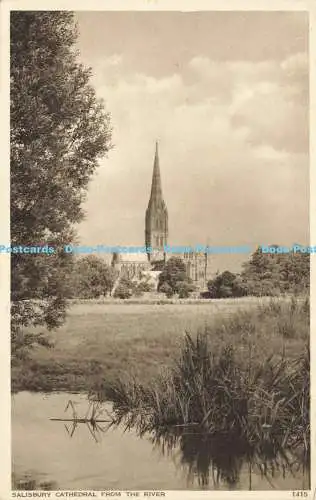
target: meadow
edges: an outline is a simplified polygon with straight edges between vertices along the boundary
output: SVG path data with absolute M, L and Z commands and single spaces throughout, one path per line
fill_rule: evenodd
M 214 352 L 225 345 L 232 344 L 237 350 L 238 357 L 247 359 L 251 345 L 251 356 L 255 359 L 262 359 L 272 354 L 282 356 L 291 359 L 301 352 L 309 337 L 308 315 L 302 309 L 280 315 L 280 307 L 292 307 L 289 301 L 262 299 L 242 299 L 223 299 L 199 303 L 175 304 L 88 303 L 74 304 L 70 308 L 66 322 L 62 328 L 48 334 L 54 343 L 54 348 L 48 349 L 40 347 L 33 351 L 30 359 L 12 368 L 12 387 L 13 393 L 20 390 L 47 391 L 89 392 L 100 380 L 110 381 L 121 377 L 135 377 L 143 382 L 150 380 L 166 368 L 172 365 L 178 354 L 181 343 L 186 333 L 194 334 L 207 328 L 209 332 L 210 342 Z

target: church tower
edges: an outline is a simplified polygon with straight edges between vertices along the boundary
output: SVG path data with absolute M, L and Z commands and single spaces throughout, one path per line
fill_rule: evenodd
M 165 202 L 164 203 L 162 192 L 158 150 L 158 144 L 156 141 L 156 148 L 154 162 L 152 181 L 151 192 L 147 210 L 146 209 L 145 228 L 145 242 L 146 248 L 151 247 L 154 253 L 148 254 L 148 259 L 151 261 L 160 260 L 164 260 L 164 245 L 167 245 L 168 231 L 168 214 Z

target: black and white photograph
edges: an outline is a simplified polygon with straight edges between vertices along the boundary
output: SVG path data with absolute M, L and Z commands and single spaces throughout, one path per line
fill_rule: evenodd
M 291 492 L 291 496 L 308 497 L 311 489 L 310 444 L 310 263 L 316 250 L 310 237 L 310 110 L 309 83 L 310 73 L 309 12 L 305 10 L 184 10 L 160 10 L 158 1 L 141 10 L 89 10 L 89 1 L 82 10 L 44 8 L 29 10 L 17 1 L 10 10 L 10 241 L 0 241 L 0 259 L 11 259 L 11 487 L 14 498 L 36 492 L 44 498 L 95 496 L 167 497 L 173 492 L 181 492 L 181 498 L 207 491 Z

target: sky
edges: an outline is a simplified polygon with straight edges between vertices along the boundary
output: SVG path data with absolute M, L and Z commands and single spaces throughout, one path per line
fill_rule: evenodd
M 79 228 L 80 242 L 86 245 L 104 244 L 111 245 L 143 246 L 145 212 L 149 198 L 156 140 L 158 140 L 163 193 L 169 215 L 169 245 L 243 245 L 309 243 L 308 66 L 308 14 L 301 12 L 151 12 L 80 12 L 76 14 L 79 30 L 78 46 L 81 61 L 92 68 L 92 83 L 111 115 L 114 147 L 102 161 L 91 183 L 84 209 L 87 215 Z M 248 255 L 230 256 L 218 255 L 214 258 L 214 268 L 236 270 Z

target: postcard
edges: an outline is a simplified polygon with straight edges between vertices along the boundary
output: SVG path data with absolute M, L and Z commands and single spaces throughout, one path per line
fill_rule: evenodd
M 313 363 L 313 262 L 316 249 L 312 226 L 315 215 L 315 132 L 315 7 L 306 2 L 206 1 L 36 1 L 4 1 L 1 6 L 2 132 L 4 167 L 1 172 L 2 210 L 0 257 L 2 320 L 1 362 L 2 428 L 0 498 L 166 498 L 170 499 L 243 498 L 313 498 L 315 484 L 312 465 L 315 442 L 311 378 Z

